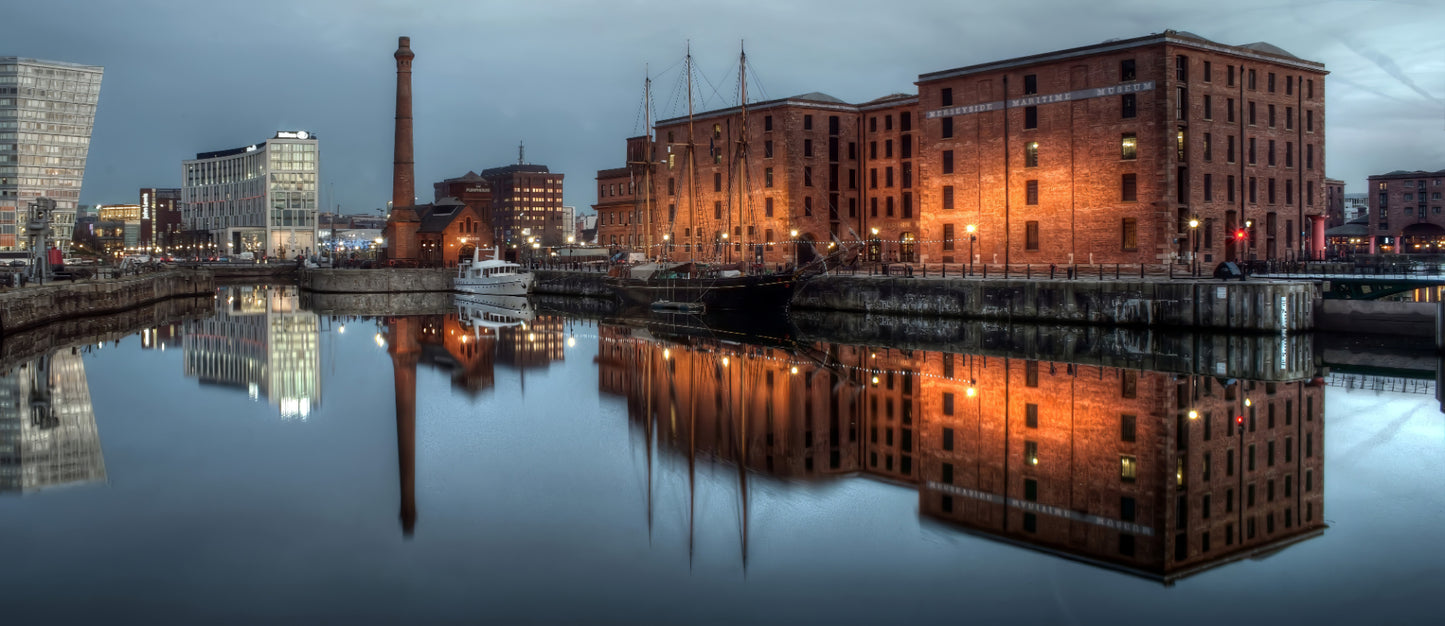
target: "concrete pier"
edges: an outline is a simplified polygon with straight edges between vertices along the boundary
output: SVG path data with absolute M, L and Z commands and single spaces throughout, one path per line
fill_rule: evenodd
M 116 279 L 87 280 L 36 285 L 0 292 L 0 335 L 8 336 L 19 331 L 59 321 L 116 313 L 174 298 L 189 297 L 214 298 L 215 279 L 208 270 L 176 269 Z

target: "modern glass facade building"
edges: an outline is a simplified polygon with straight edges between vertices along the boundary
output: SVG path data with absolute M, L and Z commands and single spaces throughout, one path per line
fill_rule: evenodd
M 184 161 L 181 200 L 183 228 L 226 254 L 251 252 L 258 256 L 289 257 L 314 254 L 317 248 L 319 145 L 316 137 L 304 131 L 282 131 L 267 141 L 239 148 L 197 154 L 196 159 Z
M 25 249 L 29 246 L 24 230 L 30 203 L 39 197 L 49 197 L 57 203 L 51 224 L 51 239 L 65 251 L 69 249 L 95 115 L 103 71 L 102 67 L 16 57 L 0 57 L 0 251 Z

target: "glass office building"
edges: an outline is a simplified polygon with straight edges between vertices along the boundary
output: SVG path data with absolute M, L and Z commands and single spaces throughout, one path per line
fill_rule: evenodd
M 50 197 L 57 204 L 51 223 L 51 239 L 64 250 L 69 250 L 94 121 L 103 71 L 102 67 L 16 57 L 0 57 L 0 250 L 20 250 L 29 248 L 25 228 L 30 204 L 38 197 Z
M 316 137 L 304 131 L 281 131 L 267 141 L 239 148 L 197 154 L 196 159 L 184 161 L 181 200 L 183 228 L 219 252 L 226 254 L 253 253 L 259 258 L 263 255 L 286 258 L 317 253 L 319 145 Z

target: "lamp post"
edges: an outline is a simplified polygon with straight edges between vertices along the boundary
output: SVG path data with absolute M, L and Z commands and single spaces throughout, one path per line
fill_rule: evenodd
M 1190 228 L 1191 256 L 1192 275 L 1199 276 L 1198 257 L 1198 246 L 1197 229 L 1199 225 L 1199 219 L 1196 217 L 1190 219 L 1188 223 Z
M 975 231 L 977 227 L 973 224 L 966 225 L 966 230 L 969 240 L 969 275 L 973 276 L 974 252 L 974 243 L 976 239 Z
M 798 243 L 799 231 L 793 228 L 790 232 L 790 236 L 792 240 L 792 247 L 794 248 L 793 263 L 794 270 L 796 270 L 798 263 Z
M 1245 220 L 1246 234 L 1246 246 L 1247 256 L 1246 260 L 1253 260 L 1253 246 L 1254 242 L 1253 221 L 1251 220 Z
M 661 256 L 664 261 L 667 261 L 669 256 L 669 248 L 670 234 L 663 234 L 663 246 Z M 574 239 L 570 236 L 568 238 L 569 247 Z

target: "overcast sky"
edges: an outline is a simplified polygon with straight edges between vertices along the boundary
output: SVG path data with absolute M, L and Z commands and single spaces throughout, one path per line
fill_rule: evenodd
M 105 66 L 105 71 L 81 203 L 135 203 L 140 187 L 179 187 L 182 161 L 200 152 L 239 147 L 267 139 L 277 130 L 306 130 L 320 136 L 324 205 L 357 214 L 381 207 L 390 199 L 396 37 L 410 35 L 414 52 L 416 192 L 430 202 L 431 182 L 518 161 L 518 142 L 526 142 L 526 160 L 566 174 L 565 203 L 590 211 L 596 170 L 623 165 L 625 137 L 642 134 L 642 82 L 650 69 L 656 113 L 666 118 L 686 111 L 679 67 L 690 39 L 706 109 L 735 105 L 738 44 L 745 40 L 750 71 L 749 100 L 772 99 L 818 91 L 855 103 L 892 93 L 917 91 L 912 82 L 922 73 L 1176 29 L 1231 45 L 1266 41 L 1327 68 L 1327 176 L 1345 180 L 1348 192 L 1363 192 L 1366 176 L 1398 169 L 1445 170 L 1445 0 L 1064 0 L 999 2 L 971 0 L 531 0 L 250 0 L 239 2 L 136 0 L 11 0 L 1 10 L 0 54 Z

